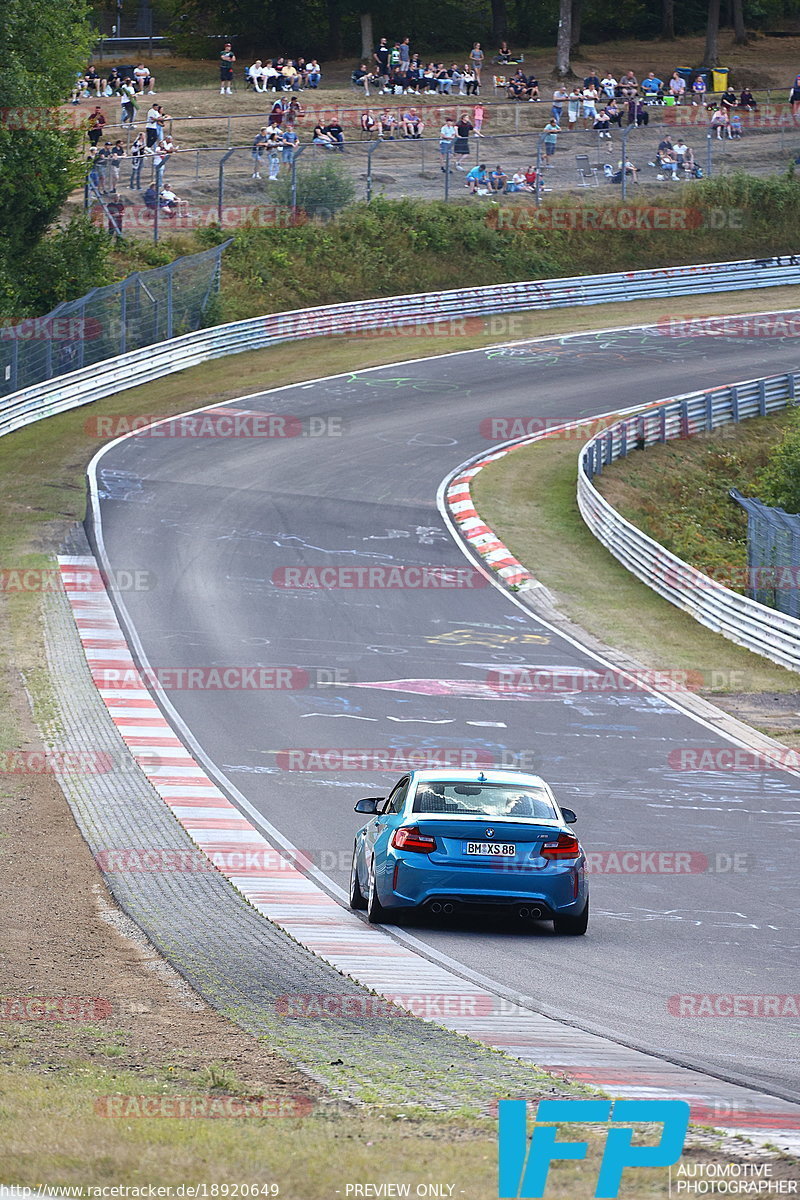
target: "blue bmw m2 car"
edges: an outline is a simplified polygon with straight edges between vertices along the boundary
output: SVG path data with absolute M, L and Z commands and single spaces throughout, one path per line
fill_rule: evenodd
M 422 909 L 434 913 L 507 911 L 522 919 L 552 921 L 557 934 L 583 935 L 588 926 L 589 904 L 584 852 L 569 826 L 577 820 L 574 811 L 559 806 L 547 784 L 538 775 L 488 769 L 484 772 L 473 770 L 417 770 L 403 776 L 386 797 L 360 799 L 354 810 L 372 818 L 355 836 L 349 903 L 353 909 L 366 909 L 370 922 L 389 921 L 403 913 Z

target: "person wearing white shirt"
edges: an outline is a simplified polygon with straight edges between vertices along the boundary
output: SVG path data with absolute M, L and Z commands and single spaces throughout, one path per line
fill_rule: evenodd
M 616 93 L 617 81 L 610 72 L 607 72 L 600 84 L 602 90 L 608 99 L 614 99 Z
M 443 172 L 447 170 L 448 159 L 452 151 L 453 144 L 457 134 L 457 128 L 451 121 L 446 120 L 440 130 L 439 148 L 441 157 L 441 168 Z
M 264 81 L 264 70 L 261 59 L 255 61 L 250 67 L 248 72 L 249 80 L 251 81 L 256 92 L 262 92 L 266 91 L 266 84 Z

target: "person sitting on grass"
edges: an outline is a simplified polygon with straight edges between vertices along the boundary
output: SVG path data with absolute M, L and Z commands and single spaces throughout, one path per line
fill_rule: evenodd
M 739 108 L 745 111 L 755 111 L 758 107 L 752 92 L 745 86 L 740 93 L 739 102 Z
M 407 138 L 416 139 L 420 139 L 424 128 L 424 124 L 416 108 L 410 108 L 403 114 L 402 121 L 403 136 Z
M 471 194 L 488 194 L 486 168 L 486 164 L 482 163 L 472 168 L 466 175 L 466 186 Z
M 498 164 L 489 174 L 489 185 L 492 192 L 501 193 L 505 190 L 508 180 L 506 174 Z
M 535 193 L 537 186 L 537 172 L 534 165 L 529 165 L 525 172 L 525 179 L 528 186 L 527 190 Z
M 314 128 L 312 135 L 312 145 L 321 146 L 334 151 L 337 147 L 334 141 L 322 126 L 318 124 Z

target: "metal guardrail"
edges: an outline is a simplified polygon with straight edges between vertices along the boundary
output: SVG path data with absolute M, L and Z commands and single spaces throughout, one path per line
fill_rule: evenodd
M 404 325 L 413 326 L 432 321 L 588 304 L 601 304 L 616 299 L 628 300 L 702 294 L 716 291 L 758 288 L 800 283 L 800 259 L 791 255 L 787 261 L 778 258 L 516 283 L 390 298 L 383 298 L 272 314 L 202 330 L 124 354 L 14 393 L 0 400 L 0 437 L 40 420 L 219 357 L 304 338 L 381 330 L 401 331 Z
M 620 515 L 597 490 L 592 481 L 608 465 L 635 449 L 702 432 L 755 416 L 764 416 L 800 402 L 800 372 L 739 383 L 710 391 L 687 394 L 660 403 L 609 426 L 585 445 L 579 456 L 577 497 L 580 514 L 591 531 L 621 564 L 653 590 L 715 632 L 791 670 L 800 671 L 800 621 L 731 590 L 677 557 Z

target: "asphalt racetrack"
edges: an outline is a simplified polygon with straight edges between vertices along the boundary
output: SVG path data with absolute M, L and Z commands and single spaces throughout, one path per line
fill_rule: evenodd
M 409 929 L 419 942 L 569 1022 L 667 1057 L 793 1099 L 800 1099 L 800 1029 L 791 1018 L 680 1016 L 677 995 L 799 994 L 797 861 L 800 848 L 800 779 L 786 772 L 681 771 L 674 753 L 683 747 L 726 748 L 731 742 L 647 691 L 496 695 L 485 685 L 490 672 L 509 665 L 599 670 L 596 660 L 533 618 L 493 585 L 461 588 L 285 588 L 287 567 L 469 566 L 436 508 L 437 489 L 445 476 L 471 456 L 493 447 L 481 423 L 494 414 L 568 421 L 684 392 L 798 368 L 796 340 L 775 338 L 669 337 L 650 329 L 584 335 L 419 361 L 264 393 L 225 407 L 288 416 L 320 436 L 192 437 L 136 435 L 111 446 L 97 464 L 102 539 L 113 570 L 153 572 L 152 588 L 123 593 L 126 620 L 152 669 L 295 666 L 339 685 L 288 690 L 168 688 L 170 701 L 218 775 L 336 884 L 346 888 L 353 835 L 361 820 L 352 807 L 360 796 L 384 794 L 399 773 L 358 768 L 310 770 L 312 751 L 405 749 L 537 768 L 579 816 L 578 833 L 589 851 L 655 850 L 706 855 L 709 869 L 685 874 L 598 874 L 592 877 L 592 920 L 587 938 L 556 938 L 549 923 L 528 927 L 485 920 L 419 921 Z

